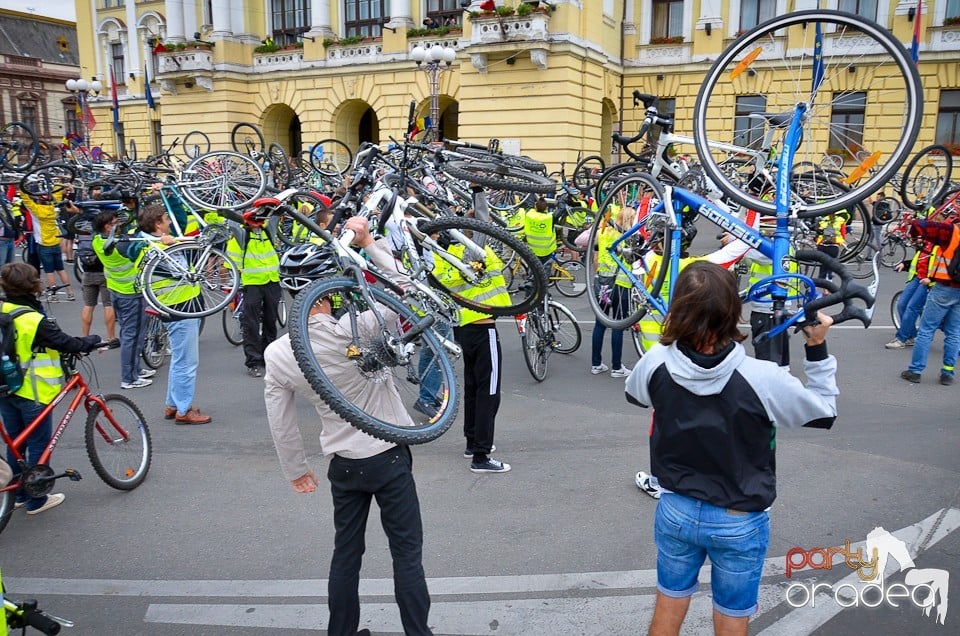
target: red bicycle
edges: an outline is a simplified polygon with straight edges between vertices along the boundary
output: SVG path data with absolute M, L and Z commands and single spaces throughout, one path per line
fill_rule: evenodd
M 144 415 L 133 401 L 123 395 L 94 393 L 77 368 L 78 362 L 95 375 L 95 369 L 87 354 L 62 354 L 64 372 L 69 379 L 54 400 L 15 438 L 11 438 L 4 427 L 0 424 L 0 437 L 11 451 L 22 472 L 0 490 L 0 532 L 4 529 L 15 508 L 15 494 L 21 487 L 31 497 L 40 497 L 50 493 L 56 480 L 65 477 L 75 482 L 81 478 L 76 470 L 68 469 L 57 476 L 49 465 L 50 458 L 66 428 L 82 403 L 87 413 L 85 428 L 85 445 L 88 457 L 96 473 L 107 485 L 120 490 L 132 490 L 141 484 L 149 471 L 152 455 L 150 434 Z M 24 456 L 28 438 L 40 425 L 43 419 L 73 393 L 72 398 L 43 453 L 36 465 L 27 465 Z

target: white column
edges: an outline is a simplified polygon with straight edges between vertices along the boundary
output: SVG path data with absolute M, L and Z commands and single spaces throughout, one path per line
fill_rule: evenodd
M 142 40 L 139 36 L 140 29 L 136 28 L 137 23 L 136 4 L 133 2 L 126 2 L 126 18 L 128 39 L 127 46 L 125 53 L 126 59 L 127 73 L 133 73 L 140 76 L 141 70 L 141 59 L 139 47 Z M 126 77 L 122 81 L 126 83 Z
M 333 37 L 337 34 L 331 27 L 331 17 L 330 4 L 331 0 L 312 0 L 311 5 L 311 27 L 308 34 L 315 37 Z
M 143 79 L 144 83 L 148 83 L 153 78 L 152 57 L 152 50 L 148 41 L 150 37 L 146 27 L 138 26 L 137 29 L 138 40 L 142 47 L 144 65 L 138 66 L 137 71 L 143 71 L 144 75 Z
M 199 26 L 197 14 L 197 4 L 195 0 L 182 0 L 183 4 L 183 18 L 184 32 L 187 39 L 193 39 L 195 33 L 199 31 Z
M 165 7 L 168 38 L 170 42 L 176 43 L 185 41 L 184 21 L 183 4 L 183 0 L 165 0 Z
M 391 19 L 387 25 L 394 28 L 401 26 L 410 27 L 414 26 L 411 11 L 411 0 L 392 0 L 391 5 Z
M 211 37 L 214 39 L 220 39 L 233 34 L 231 27 L 230 5 L 228 0 L 212 0 L 212 19 L 213 31 Z

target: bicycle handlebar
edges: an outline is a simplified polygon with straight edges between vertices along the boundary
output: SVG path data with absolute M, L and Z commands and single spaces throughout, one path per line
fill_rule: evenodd
M 875 298 L 867 288 L 855 282 L 852 276 L 841 262 L 825 253 L 813 250 L 797 250 L 796 257 L 798 261 L 812 261 L 817 262 L 837 275 L 840 279 L 839 285 L 835 282 L 822 279 L 814 279 L 814 283 L 830 292 L 803 305 L 805 319 L 796 325 L 800 327 L 816 319 L 816 314 L 820 310 L 833 305 L 842 304 L 843 308 L 839 314 L 831 315 L 834 325 L 853 319 L 859 320 L 865 327 L 869 327 L 872 319 L 866 310 L 854 305 L 854 299 L 861 299 L 869 309 L 875 304 Z
M 30 600 L 17 604 L 5 599 L 3 600 L 4 610 L 9 617 L 8 621 L 11 627 L 18 628 L 22 626 L 30 626 L 47 635 L 54 636 L 60 632 L 61 624 L 38 609 L 36 600 Z

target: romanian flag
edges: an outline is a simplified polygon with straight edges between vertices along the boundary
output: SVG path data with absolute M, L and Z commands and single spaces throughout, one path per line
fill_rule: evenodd
M 145 67 L 143 76 L 144 80 L 145 94 L 145 98 L 149 108 L 156 110 L 156 105 L 151 91 L 150 84 L 150 80 L 149 76 L 147 72 L 147 68 Z
M 112 109 L 114 130 L 119 132 L 119 105 L 116 80 L 113 68 L 110 68 Z
M 916 65 L 919 59 L 919 52 L 920 34 L 922 18 L 922 8 L 923 0 L 918 0 L 916 14 L 914 18 L 914 32 L 911 47 L 911 56 Z
M 93 130 L 97 124 L 92 111 L 87 101 L 85 96 L 81 94 L 78 96 L 77 107 L 77 113 L 82 121 L 85 128 L 89 130 Z

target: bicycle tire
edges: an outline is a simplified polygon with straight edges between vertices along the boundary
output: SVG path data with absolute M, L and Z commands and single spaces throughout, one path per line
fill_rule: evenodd
M 583 264 L 576 260 L 570 259 L 557 259 L 551 268 L 550 282 L 560 294 L 566 297 L 571 298 L 582 296 L 587 291 L 586 274 Z M 556 270 L 562 270 L 573 276 L 572 280 L 566 278 L 565 274 L 563 278 L 556 277 L 561 273 Z
M 230 135 L 231 148 L 236 152 L 248 156 L 255 154 L 263 154 L 265 147 L 264 137 L 258 126 L 252 123 L 246 122 L 242 122 L 235 125 L 232 129 Z
M 902 295 L 902 290 L 899 290 L 891 297 L 890 308 L 892 323 L 896 330 L 899 331 L 901 326 L 901 317 L 897 306 Z M 2 529 L 2 525 L 0 525 L 0 529 Z
M 471 160 L 492 163 L 503 163 L 529 171 L 543 173 L 547 170 L 544 163 L 526 156 L 500 153 L 493 153 L 487 150 L 477 148 L 461 147 L 453 149 L 453 152 L 470 157 Z
M 44 179 L 51 183 L 55 180 L 68 181 L 74 180 L 77 176 L 77 170 L 72 166 L 64 162 L 54 162 L 36 167 L 29 170 L 20 177 L 19 188 L 23 191 L 28 191 L 27 186 L 32 179 Z
M 243 344 L 243 328 L 241 318 L 242 314 L 238 313 L 234 306 L 233 300 L 229 306 L 222 312 L 222 325 L 224 334 L 228 343 L 235 346 L 239 346 Z
M 248 156 L 229 151 L 215 151 L 198 157 L 189 163 L 180 174 L 179 187 L 181 192 L 189 202 L 200 209 L 237 210 L 250 206 L 254 201 L 262 196 L 266 186 L 266 176 L 261 166 Z
M 628 306 L 616 315 L 609 315 L 607 307 L 602 307 L 595 291 L 599 286 L 597 271 L 599 248 L 598 238 L 603 224 L 613 221 L 613 211 L 641 201 L 648 203 L 650 209 L 663 200 L 664 192 L 662 186 L 648 174 L 638 173 L 624 177 L 610 190 L 610 194 L 602 205 L 589 235 L 586 252 L 587 288 L 592 291 L 587 295 L 597 321 L 611 329 L 625 329 L 638 322 L 647 311 L 646 305 L 638 301 L 644 293 L 632 287 L 628 290 Z M 617 256 L 622 260 L 632 258 L 639 261 L 653 248 L 642 230 L 619 245 Z M 668 267 L 659 266 L 648 289 L 651 296 L 659 298 Z M 670 263 L 671 241 L 663 241 L 661 264 Z M 652 215 L 648 215 L 639 221 L 644 231 Z
M 74 280 L 82 284 L 82 277 L 84 273 L 84 269 L 82 261 L 79 256 L 75 254 L 73 262 L 73 268 Z
M 508 190 L 538 194 L 551 194 L 556 192 L 557 185 L 553 180 L 539 174 L 505 163 L 495 163 L 476 161 L 451 161 L 444 164 L 443 170 L 456 179 L 460 179 L 496 190 Z
M 628 328 L 634 347 L 638 357 L 642 358 L 646 351 L 642 338 L 642 333 L 640 330 L 639 324 L 635 324 Z
M 460 393 L 453 365 L 435 333 L 429 329 L 420 332 L 410 344 L 420 349 L 419 355 L 432 354 L 432 361 L 420 372 L 418 356 L 412 355 L 404 362 L 388 353 L 384 338 L 402 338 L 412 325 L 419 324 L 422 319 L 396 297 L 377 287 L 363 285 L 382 313 L 385 309 L 397 317 L 387 316 L 383 325 L 369 319 L 368 309 L 357 280 L 345 278 L 329 278 L 315 281 L 295 295 L 291 311 L 290 342 L 298 365 L 308 383 L 335 413 L 358 429 L 376 438 L 398 444 L 422 444 L 436 439 L 450 428 L 457 416 Z M 338 296 L 342 324 L 348 321 L 351 311 L 358 319 L 360 356 L 348 360 L 341 342 L 330 342 L 328 351 L 320 339 L 310 337 L 308 326 L 311 310 L 316 303 L 333 296 Z M 394 412 L 384 420 L 369 412 L 357 402 L 367 404 L 368 383 L 392 383 L 400 397 L 405 413 Z M 436 413 L 427 419 L 413 408 L 419 397 L 420 381 L 437 372 L 439 379 L 437 398 L 439 402 Z M 332 369 L 336 382 L 326 373 Z M 349 323 L 345 328 L 350 333 Z
M 288 155 L 282 146 L 276 142 L 271 142 L 268 148 L 267 155 L 269 162 L 271 175 L 273 176 L 274 187 L 283 189 L 290 186 L 292 175 Z
M 314 170 L 325 176 L 344 176 L 351 169 L 353 162 L 353 152 L 345 143 L 337 139 L 331 138 L 319 141 L 311 147 L 309 155 L 310 164 Z M 318 147 L 322 151 L 317 153 Z
M 600 177 L 606 169 L 606 165 L 602 157 L 598 155 L 590 155 L 580 160 L 576 165 L 574 169 L 572 178 L 574 186 L 585 193 L 592 193 L 594 188 L 598 182 Z
M 533 312 L 528 312 L 524 332 L 521 336 L 521 343 L 525 364 L 532 377 L 538 382 L 544 381 L 546 377 L 549 356 L 552 351 L 552 342 L 548 347 L 544 341 L 545 334 L 541 330 L 542 322 L 545 318 L 537 315 Z
M 141 353 L 141 357 L 144 363 L 150 368 L 155 370 L 160 368 L 164 363 L 169 342 L 169 338 L 164 324 L 157 315 L 148 315 L 145 331 L 144 345 Z
M 548 302 L 548 318 L 554 337 L 553 350 L 561 354 L 571 354 L 578 350 L 582 341 L 582 331 L 574 313 L 561 303 L 552 300 Z
M 132 490 L 139 486 L 148 474 L 152 459 L 151 435 L 145 417 L 136 404 L 125 396 L 114 394 L 100 396 L 115 419 L 116 425 L 103 415 L 101 406 L 95 402 L 91 402 L 85 426 L 85 444 L 88 457 L 97 475 L 108 485 L 119 490 Z
M 288 320 L 288 315 L 286 301 L 283 296 L 283 292 L 281 289 L 281 297 L 278 306 L 277 315 L 278 321 L 277 321 L 280 328 L 286 328 Z
M 318 215 L 329 210 L 323 200 L 319 198 L 319 194 L 309 190 L 301 190 L 286 200 L 285 205 L 278 208 L 277 213 L 271 215 L 267 222 L 267 229 L 277 248 L 284 246 L 292 246 L 303 243 L 315 238 L 313 234 L 300 225 L 284 211 L 287 206 L 298 211 L 323 226 Z M 309 210 L 302 209 L 305 204 L 310 206 Z
M 642 173 L 647 173 L 650 167 L 649 163 L 632 161 L 632 162 L 623 163 L 608 167 L 603 173 L 598 180 L 594 192 L 594 197 L 597 202 L 598 206 L 601 206 L 609 191 L 620 179 L 633 174 Z
M 184 154 L 187 158 L 192 160 L 210 152 L 211 146 L 209 138 L 203 131 L 195 130 L 187 133 L 181 146 Z
M 907 163 L 900 181 L 898 194 L 904 205 L 913 210 L 920 210 L 940 200 L 951 184 L 950 180 L 952 171 L 952 154 L 948 148 L 939 144 L 932 144 L 918 151 Z
M 804 140 L 814 140 L 799 145 L 794 157 L 796 161 L 819 161 L 832 134 L 853 156 L 868 142 L 870 157 L 852 170 L 847 178 L 852 189 L 840 196 L 813 204 L 802 204 L 801 213 L 821 214 L 847 208 L 885 186 L 910 154 L 922 121 L 923 103 L 922 85 L 916 66 L 903 46 L 888 30 L 871 21 L 849 13 L 816 9 L 790 12 L 766 21 L 737 38 L 720 55 L 707 72 L 694 105 L 693 135 L 697 153 L 708 177 L 726 194 L 742 205 L 766 214 L 776 213 L 776 201 L 769 201 L 750 190 L 738 187 L 719 169 L 719 162 L 727 154 L 710 149 L 711 140 L 730 141 L 718 138 L 718 127 L 729 121 L 733 95 L 740 95 L 762 86 L 767 99 L 765 110 L 769 112 L 793 112 L 798 102 L 812 105 L 805 115 Z M 871 129 L 869 140 L 849 138 L 844 124 L 831 118 L 834 101 L 848 99 L 851 90 L 867 93 L 878 92 L 887 98 L 875 107 L 903 117 L 882 128 Z M 817 32 L 830 33 L 825 54 L 815 58 L 823 60 L 822 80 L 814 87 L 812 81 L 800 82 L 794 78 L 811 76 L 814 55 L 794 55 L 795 51 L 814 51 Z M 882 51 L 884 55 L 872 55 L 870 64 L 862 57 L 856 61 L 856 77 L 850 78 L 850 57 L 833 54 L 849 43 L 855 32 L 858 48 Z M 813 23 L 824 24 L 822 29 L 803 28 Z M 772 78 L 783 78 L 775 86 Z
M 11 122 L 0 128 L 0 165 L 9 170 L 18 171 L 29 170 L 37 160 L 39 153 L 38 139 L 34 130 L 27 124 L 20 122 Z
M 181 243 L 169 247 L 160 255 L 149 258 L 144 266 L 139 278 L 145 298 L 155 310 L 183 319 L 200 318 L 218 313 L 227 307 L 240 290 L 240 275 L 237 267 L 220 248 L 192 243 Z M 178 278 L 177 287 L 195 287 L 202 299 L 197 308 L 187 308 L 166 305 L 158 299 L 158 289 L 166 293 L 170 291 L 169 281 Z M 171 272 L 174 262 L 178 264 L 175 270 Z
M 0 492 L 0 534 L 4 530 L 10 519 L 15 508 L 15 496 L 14 491 L 7 491 L 3 492 Z M 4 484 L 5 486 L 9 484 Z
M 494 316 L 511 316 L 528 311 L 544 299 L 548 283 L 545 271 L 539 260 L 525 243 L 507 231 L 491 223 L 467 217 L 443 217 L 420 225 L 419 230 L 428 235 L 438 235 L 437 241 L 448 244 L 442 248 L 452 259 L 461 260 L 458 247 L 474 247 L 459 238 L 468 232 L 474 245 L 498 243 L 512 251 L 525 265 L 526 276 L 522 282 L 515 277 L 513 289 L 508 285 L 506 290 L 510 297 L 510 304 L 503 306 L 492 305 L 472 299 L 464 295 L 467 288 L 476 287 L 485 287 L 492 284 L 498 274 L 502 274 L 505 265 L 497 258 L 500 263 L 489 263 L 486 254 L 484 262 L 474 261 L 481 271 L 475 285 L 468 283 L 461 277 L 457 277 L 452 289 L 439 280 L 432 273 L 428 273 L 428 281 L 435 287 L 445 292 L 458 304 L 468 309 Z M 433 259 L 442 258 L 436 253 Z M 488 272 L 488 264 L 493 266 Z
M 131 138 L 128 143 L 127 159 L 131 161 L 137 161 L 137 148 L 136 143 L 134 138 Z
M 888 268 L 892 268 L 906 260 L 907 256 L 907 248 L 902 240 L 897 240 L 888 235 L 881 243 L 879 253 L 879 264 L 884 267 Z
M 577 253 L 582 254 L 585 248 L 577 245 L 575 241 L 578 236 L 583 232 L 589 230 L 594 220 L 596 212 L 585 207 L 575 207 L 566 209 L 560 216 L 555 223 L 556 231 L 561 242 L 566 248 Z

